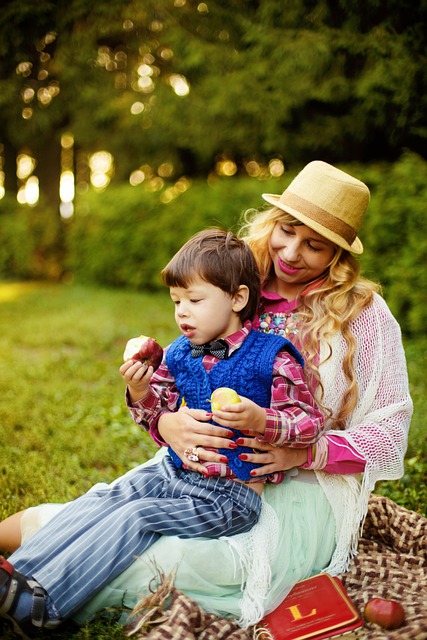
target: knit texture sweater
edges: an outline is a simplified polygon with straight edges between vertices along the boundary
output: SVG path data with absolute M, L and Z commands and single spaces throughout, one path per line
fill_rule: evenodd
M 180 393 L 180 403 L 184 399 L 188 407 L 211 411 L 209 399 L 213 391 L 220 387 L 229 387 L 239 394 L 250 399 L 260 406 L 265 408 L 270 407 L 273 364 L 278 351 L 287 350 L 302 364 L 302 358 L 294 346 L 281 336 L 268 336 L 252 330 L 239 348 L 227 360 L 221 360 L 208 372 L 204 369 L 202 357 L 192 358 L 190 342 L 185 336 L 181 336 L 169 347 L 166 358 L 166 363 L 176 382 L 176 386 Z M 227 456 L 229 466 L 237 477 L 242 480 L 250 480 L 250 471 L 258 465 L 240 460 L 238 456 L 242 453 L 251 453 L 252 449 L 240 447 L 234 450 L 220 449 L 220 453 Z M 169 452 L 177 467 L 182 466 L 182 460 L 169 447 Z M 235 430 L 234 440 L 241 436 L 241 431 Z

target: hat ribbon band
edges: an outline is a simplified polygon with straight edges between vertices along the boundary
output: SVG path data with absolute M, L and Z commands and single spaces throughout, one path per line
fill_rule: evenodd
M 353 243 L 356 238 L 357 232 L 349 225 L 343 221 L 329 213 L 320 207 L 289 191 L 285 191 L 280 198 L 280 202 L 298 211 L 319 224 L 340 236 L 350 245 Z

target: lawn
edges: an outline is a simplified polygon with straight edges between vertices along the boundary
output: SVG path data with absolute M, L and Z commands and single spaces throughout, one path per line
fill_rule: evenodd
M 168 344 L 177 334 L 173 316 L 173 307 L 168 295 L 91 288 L 72 285 L 57 285 L 30 283 L 0 283 L 0 345 L 2 356 L 0 363 L 0 519 L 28 506 L 48 501 L 65 501 L 76 497 L 98 481 L 109 481 L 146 459 L 156 450 L 148 436 L 133 425 L 124 403 L 124 386 L 118 370 L 126 340 L 141 333 L 153 336 L 162 344 Z M 400 481 L 380 484 L 377 491 L 390 497 L 401 505 L 427 515 L 427 491 L 425 480 L 427 473 L 427 448 L 423 419 L 427 412 L 425 369 L 426 340 L 410 342 L 405 342 L 415 411 L 408 450 L 405 475 Z M 64 628 L 57 634 L 46 634 L 40 637 L 82 640 L 121 637 L 120 629 L 111 621 L 102 619 L 80 629 Z M 0 622 L 0 636 L 6 640 L 13 637 Z

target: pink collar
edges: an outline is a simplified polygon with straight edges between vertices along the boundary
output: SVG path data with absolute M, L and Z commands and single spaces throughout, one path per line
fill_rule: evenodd
M 320 287 L 326 279 L 326 276 L 323 275 L 318 278 L 314 280 L 307 284 L 303 291 L 293 300 L 288 300 L 284 298 L 278 293 L 264 290 L 261 291 L 261 299 L 270 304 L 279 303 L 282 308 L 287 311 L 292 311 L 296 309 L 300 303 L 300 299 L 306 295 L 310 292 Z

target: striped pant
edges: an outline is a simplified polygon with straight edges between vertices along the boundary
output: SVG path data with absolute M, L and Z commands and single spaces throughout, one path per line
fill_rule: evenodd
M 205 478 L 199 473 L 176 468 L 167 454 L 161 462 L 141 469 L 133 474 L 128 474 L 108 487 L 91 491 L 72 502 L 12 555 L 8 560 L 24 575 L 33 577 L 44 587 L 63 618 L 68 618 L 89 599 L 129 565 L 162 535 L 178 536 L 182 538 L 217 537 L 245 532 L 256 524 L 261 510 L 261 499 L 257 493 L 241 483 L 221 478 Z

